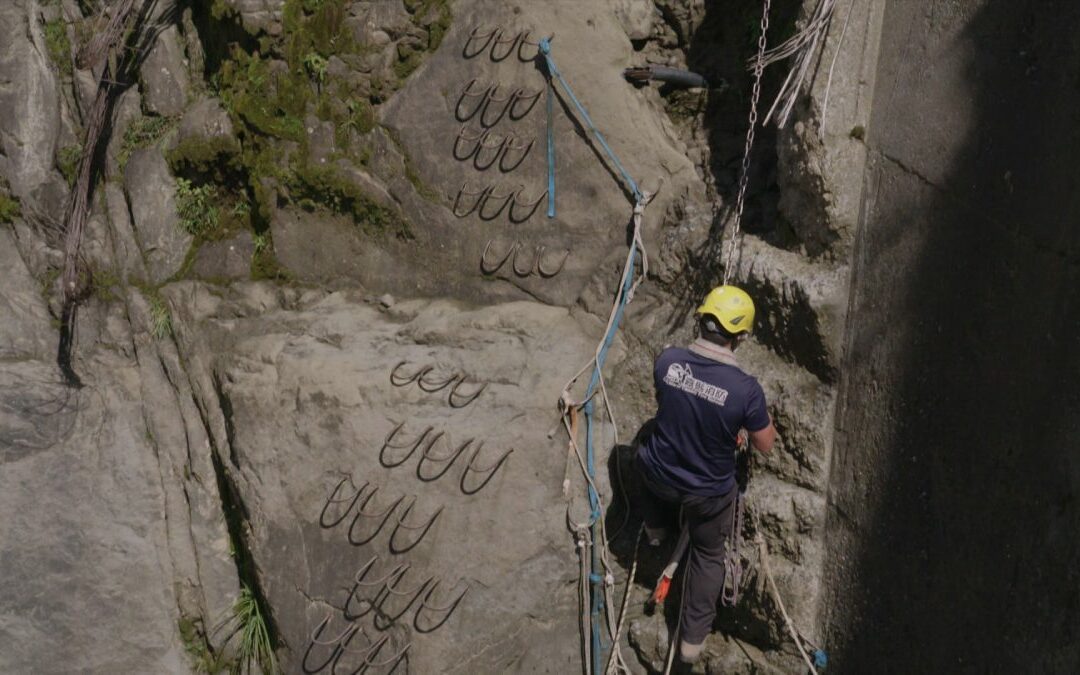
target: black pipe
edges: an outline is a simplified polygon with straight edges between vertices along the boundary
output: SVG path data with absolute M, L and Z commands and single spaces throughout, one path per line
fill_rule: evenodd
M 644 86 L 649 80 L 655 80 L 679 87 L 692 88 L 708 87 L 708 83 L 704 77 L 694 72 L 675 68 L 650 64 L 643 67 L 634 67 L 625 69 L 623 74 L 626 79 L 637 86 Z

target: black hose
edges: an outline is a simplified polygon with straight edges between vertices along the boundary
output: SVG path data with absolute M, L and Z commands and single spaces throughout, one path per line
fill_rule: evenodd
M 643 67 L 628 68 L 624 70 L 624 77 L 634 85 L 642 86 L 650 80 L 654 80 L 680 87 L 693 88 L 708 87 L 705 77 L 693 72 L 664 66 L 650 65 Z

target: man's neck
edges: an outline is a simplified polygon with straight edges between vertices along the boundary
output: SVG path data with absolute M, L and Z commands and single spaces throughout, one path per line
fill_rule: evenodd
M 689 346 L 689 350 L 697 354 L 718 362 L 738 367 L 738 363 L 733 351 L 730 347 L 720 345 L 712 342 L 702 337 L 699 337 Z

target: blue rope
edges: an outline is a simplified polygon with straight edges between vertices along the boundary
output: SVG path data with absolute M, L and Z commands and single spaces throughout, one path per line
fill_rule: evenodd
M 547 115 L 547 155 L 548 177 L 547 212 L 547 218 L 554 218 L 556 214 L 555 199 L 555 155 L 553 110 L 554 90 L 552 79 L 548 77 L 547 84 L 546 111 Z
M 633 281 L 633 275 L 637 253 L 636 244 L 632 244 L 633 248 L 630 261 L 625 270 L 617 303 L 614 319 L 609 330 L 604 336 L 587 390 L 584 411 L 586 422 L 586 464 L 590 477 L 595 477 L 595 448 L 593 438 L 593 420 L 594 404 L 592 398 L 599 383 L 601 371 L 622 319 Z M 591 610 L 593 673 L 600 673 L 602 666 L 602 653 L 600 629 L 602 611 L 604 603 L 600 586 L 604 578 L 596 572 L 599 566 L 596 553 L 597 549 L 595 543 L 602 534 L 599 528 L 599 521 L 602 516 L 599 503 L 599 498 L 591 482 L 587 490 L 592 511 L 591 522 L 591 533 L 593 542 L 590 580 L 592 584 L 592 606 Z
M 827 667 L 828 661 L 827 653 L 821 649 L 817 649 L 814 653 L 814 665 L 816 669 L 820 671 L 825 669 Z
M 594 395 L 600 382 L 602 369 L 619 327 L 632 289 L 638 246 L 633 242 L 629 262 L 625 269 L 617 298 L 614 318 L 601 343 L 586 393 L 583 409 L 586 422 L 586 467 L 589 477 L 588 493 L 590 508 L 590 529 L 592 540 L 590 581 L 591 589 L 591 615 L 592 673 L 598 674 L 602 672 L 604 646 L 601 637 L 601 616 L 604 606 L 604 598 L 601 586 L 606 580 L 599 572 L 600 564 L 595 543 L 601 538 L 600 521 L 603 516 L 598 495 L 594 487 L 596 453 L 593 435 Z M 550 39 L 542 38 L 539 44 L 539 52 L 544 57 L 548 75 L 547 100 L 548 217 L 555 217 L 554 78 L 562 86 L 588 128 L 632 192 L 636 203 L 640 203 L 644 200 L 637 184 L 611 149 L 585 109 L 559 71 L 550 55 Z
M 558 69 L 550 55 L 551 47 L 549 38 L 542 38 L 539 43 L 539 53 L 543 55 L 548 73 L 548 167 L 549 195 L 548 216 L 554 217 L 554 146 L 552 122 L 553 112 L 552 108 L 553 78 L 557 79 L 572 102 L 591 133 L 598 142 L 631 191 L 636 202 L 642 201 L 642 195 L 637 184 L 611 149 L 601 133 L 596 127 L 588 113 Z

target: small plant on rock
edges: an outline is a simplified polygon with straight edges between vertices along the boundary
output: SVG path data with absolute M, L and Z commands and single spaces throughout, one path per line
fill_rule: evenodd
M 185 231 L 194 236 L 206 235 L 217 228 L 219 221 L 218 211 L 214 201 L 217 194 L 216 186 L 210 184 L 195 186 L 188 179 L 178 178 L 176 182 L 176 207 L 181 226 Z
M 135 150 L 152 146 L 160 140 L 175 124 L 176 118 L 154 116 L 141 116 L 131 121 L 124 134 L 117 160 L 121 171 L 122 171 L 131 155 Z
M 57 67 L 61 74 L 69 76 L 73 73 L 71 46 L 67 31 L 67 27 L 62 17 L 45 23 L 43 31 L 46 45 L 50 58 Z
M 61 148 L 57 154 L 57 165 L 62 174 L 70 186 L 74 185 L 79 165 L 83 151 L 81 144 L 76 144 Z
M 167 306 L 161 298 L 154 295 L 149 296 L 151 327 L 151 333 L 155 339 L 164 339 L 172 334 L 171 316 Z
M 247 673 L 254 672 L 256 666 L 266 675 L 280 673 L 274 652 L 269 628 L 258 601 L 253 592 L 245 585 L 233 606 L 231 614 L 216 630 L 228 629 L 223 647 L 232 643 L 235 650 L 235 665 L 231 670 L 238 673 Z
M 193 673 L 220 673 L 226 666 L 211 650 L 203 635 L 201 619 L 193 619 L 186 617 L 182 617 L 177 624 L 185 650 L 193 662 Z
M 376 123 L 374 112 L 371 106 L 367 101 L 351 98 L 346 101 L 346 106 L 349 112 L 349 117 L 346 124 L 357 132 L 362 135 L 368 133 L 375 127 Z
M 20 205 L 16 197 L 11 196 L 4 190 L 2 185 L 0 185 L 0 223 L 11 223 L 21 215 Z
M 303 59 L 303 65 L 309 76 L 317 82 L 320 86 L 325 83 L 328 66 L 328 60 L 316 52 L 310 52 Z
M 253 239 L 254 247 L 254 254 L 257 256 L 267 251 L 270 243 L 269 238 L 265 233 L 259 233 L 254 235 Z

